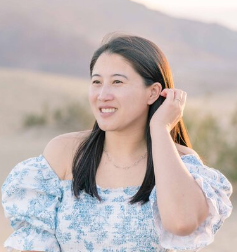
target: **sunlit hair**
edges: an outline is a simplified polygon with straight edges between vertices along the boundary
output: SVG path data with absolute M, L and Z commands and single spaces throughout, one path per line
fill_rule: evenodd
M 91 75 L 96 62 L 102 53 L 118 54 L 130 63 L 138 74 L 144 79 L 144 85 L 149 86 L 156 82 L 161 83 L 162 89 L 167 88 L 174 88 L 174 85 L 171 70 L 166 57 L 157 45 L 147 39 L 137 36 L 125 34 L 118 34 L 115 33 L 105 36 L 100 47 L 93 54 L 90 64 L 90 75 Z M 82 142 L 79 146 L 74 157 L 72 170 L 73 176 L 72 185 L 74 194 L 79 200 L 79 190 L 83 190 L 92 196 L 96 196 L 98 200 L 102 200 L 98 193 L 95 178 L 97 169 L 100 163 L 104 146 L 105 132 L 99 128 L 97 121 L 95 121 L 92 131 Z M 152 116 L 157 109 L 158 109 L 165 99 L 163 96 L 160 96 L 149 108 L 147 123 L 145 128 L 148 154 L 147 159 L 147 168 L 144 180 L 139 190 L 132 198 L 130 202 L 132 204 L 140 201 L 143 204 L 149 201 L 149 196 L 151 191 L 155 185 L 155 178 L 153 165 L 151 137 L 149 124 Z M 183 119 L 181 119 L 171 131 L 171 136 L 174 142 L 192 148 L 188 134 L 184 124 Z

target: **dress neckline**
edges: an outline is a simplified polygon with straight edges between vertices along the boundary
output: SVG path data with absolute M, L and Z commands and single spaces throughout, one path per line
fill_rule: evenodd
M 101 190 L 102 191 L 123 191 L 131 189 L 134 190 L 132 189 L 137 189 L 141 187 L 141 185 L 137 186 L 130 186 L 122 187 L 114 188 L 106 187 L 102 187 L 97 184 L 96 185 L 97 189 Z M 60 179 L 61 183 L 70 184 L 72 183 L 72 180 L 61 180 Z

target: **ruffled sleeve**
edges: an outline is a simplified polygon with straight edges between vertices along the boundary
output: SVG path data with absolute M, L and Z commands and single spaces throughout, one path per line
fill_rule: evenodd
M 56 174 L 50 167 L 43 155 L 39 155 L 38 157 L 33 157 L 25 160 L 17 164 L 11 171 L 5 180 L 1 188 L 2 194 L 2 201 L 5 217 L 9 219 L 14 232 L 8 237 L 3 246 L 10 252 L 14 249 L 26 251 L 30 250 L 39 251 L 60 252 L 60 246 L 55 236 L 56 218 L 57 209 L 60 203 L 62 194 L 60 186 L 60 180 Z
M 215 233 L 218 231 L 224 222 L 224 220 L 230 216 L 233 208 L 230 198 L 233 191 L 232 185 L 222 173 L 215 169 L 207 166 L 194 154 L 190 154 L 180 157 L 196 181 L 203 191 L 205 196 L 206 196 L 209 207 L 209 214 L 205 221 L 192 233 L 186 236 L 179 236 L 169 232 L 163 228 L 160 216 L 157 202 L 156 187 L 153 188 L 149 197 L 156 230 L 160 240 L 160 244 L 163 248 L 180 251 L 181 250 L 188 251 L 186 250 L 197 251 L 213 242 Z

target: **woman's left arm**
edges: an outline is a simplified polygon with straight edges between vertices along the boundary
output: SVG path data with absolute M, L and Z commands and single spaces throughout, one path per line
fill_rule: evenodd
M 187 235 L 191 233 L 207 218 L 209 210 L 206 198 L 201 188 L 190 173 L 181 159 L 169 131 L 166 127 L 156 125 L 155 129 L 151 127 L 152 152 L 157 194 L 157 200 L 162 223 L 165 229 L 177 235 Z
M 152 152 L 156 184 L 150 194 L 149 199 L 154 219 L 154 224 L 162 247 L 173 250 L 198 250 L 210 244 L 214 240 L 214 236 L 223 224 L 226 218 L 230 217 L 233 207 L 230 198 L 233 191 L 232 185 L 224 175 L 216 169 L 205 166 L 197 154 L 185 155 L 180 157 L 170 133 L 182 117 L 186 99 L 187 93 L 179 89 L 165 89 L 159 94 L 166 97 L 166 98 L 153 115 L 150 121 L 150 132 L 152 144 Z

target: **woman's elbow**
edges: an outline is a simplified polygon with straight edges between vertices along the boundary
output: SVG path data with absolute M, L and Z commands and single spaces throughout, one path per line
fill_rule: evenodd
M 190 224 L 182 224 L 181 226 L 181 224 L 174 226 L 170 227 L 166 227 L 164 226 L 165 229 L 169 232 L 179 236 L 185 236 L 189 235 L 195 231 L 198 227 L 198 223 L 190 223 L 192 224 L 188 223 Z

